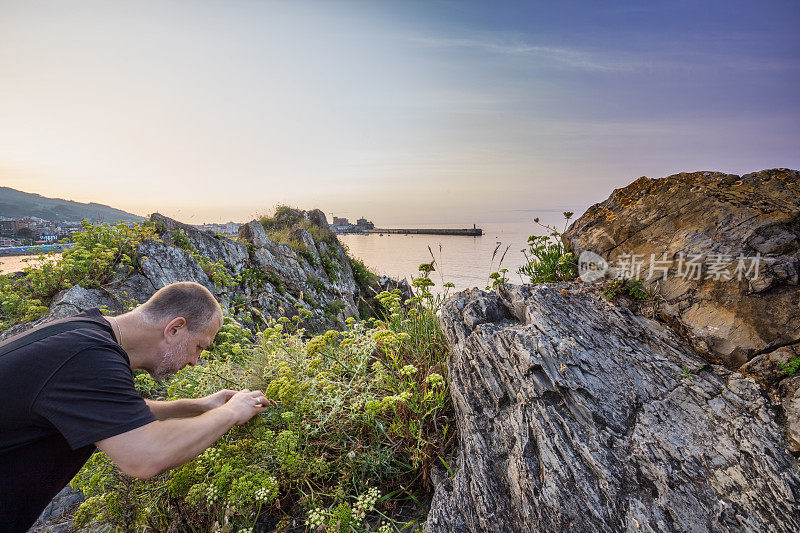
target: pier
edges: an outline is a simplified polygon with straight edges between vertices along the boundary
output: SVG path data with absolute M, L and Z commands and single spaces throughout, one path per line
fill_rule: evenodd
M 474 228 L 458 229 L 426 229 L 420 228 L 408 229 L 386 228 L 379 228 L 362 230 L 366 233 L 375 234 L 373 233 L 384 234 L 414 234 L 437 235 L 475 236 L 482 236 L 483 232 L 481 228 L 473 227 Z

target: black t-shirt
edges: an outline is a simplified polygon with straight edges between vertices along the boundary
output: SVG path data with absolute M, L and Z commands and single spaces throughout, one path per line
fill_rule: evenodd
M 85 326 L 48 337 L 0 356 L 0 530 L 26 532 L 50 501 L 76 474 L 95 449 L 94 442 L 125 432 L 157 420 L 135 388 L 128 356 L 116 342 L 112 328 L 95 307 L 78 315 L 88 318 L 102 326 L 102 330 Z

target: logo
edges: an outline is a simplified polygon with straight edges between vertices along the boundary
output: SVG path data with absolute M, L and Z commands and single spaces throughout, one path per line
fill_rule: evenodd
M 585 250 L 580 254 L 578 264 L 579 277 L 585 282 L 591 282 L 604 277 L 609 266 L 607 261 L 597 254 L 588 250 Z

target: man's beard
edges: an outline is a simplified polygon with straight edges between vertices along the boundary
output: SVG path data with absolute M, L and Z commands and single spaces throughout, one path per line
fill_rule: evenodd
M 151 374 L 152 378 L 156 381 L 160 382 L 170 375 L 182 369 L 186 365 L 185 358 L 187 353 L 188 339 L 184 339 L 175 346 L 167 350 L 164 354 L 161 360 Z

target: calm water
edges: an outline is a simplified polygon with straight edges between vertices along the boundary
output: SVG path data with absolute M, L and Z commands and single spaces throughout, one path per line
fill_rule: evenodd
M 457 290 L 475 287 L 483 289 L 487 285 L 488 275 L 500 268 L 498 264 L 503 253 L 509 247 L 501 266 L 508 269 L 507 276 L 512 283 L 519 283 L 523 281 L 517 270 L 525 261 L 522 249 L 527 247 L 528 236 L 548 234 L 547 230 L 534 223 L 532 215 L 513 222 L 477 222 L 484 231 L 484 235 L 480 237 L 421 235 L 340 235 L 339 239 L 348 247 L 351 254 L 360 259 L 374 272 L 408 280 L 419 276 L 418 268 L 420 264 L 431 261 L 430 247 L 436 260 L 437 271 L 431 274 L 431 278 L 436 284 L 436 288 L 441 288 L 444 282 L 452 282 Z M 542 223 L 556 224 L 561 231 L 565 225 L 560 213 L 546 213 L 539 217 Z M 472 227 L 471 225 L 424 225 L 428 228 Z M 492 256 L 499 243 L 500 247 L 493 261 Z M 401 225 L 408 228 L 421 227 L 412 225 Z M 574 213 L 577 218 L 582 209 Z
M 38 255 L 23 255 L 21 256 L 0 256 L 0 273 L 4 274 L 19 271 L 21 271 L 28 266 L 35 266 L 41 263 L 37 259 Z M 54 254 L 54 258 L 60 258 L 62 254 Z

